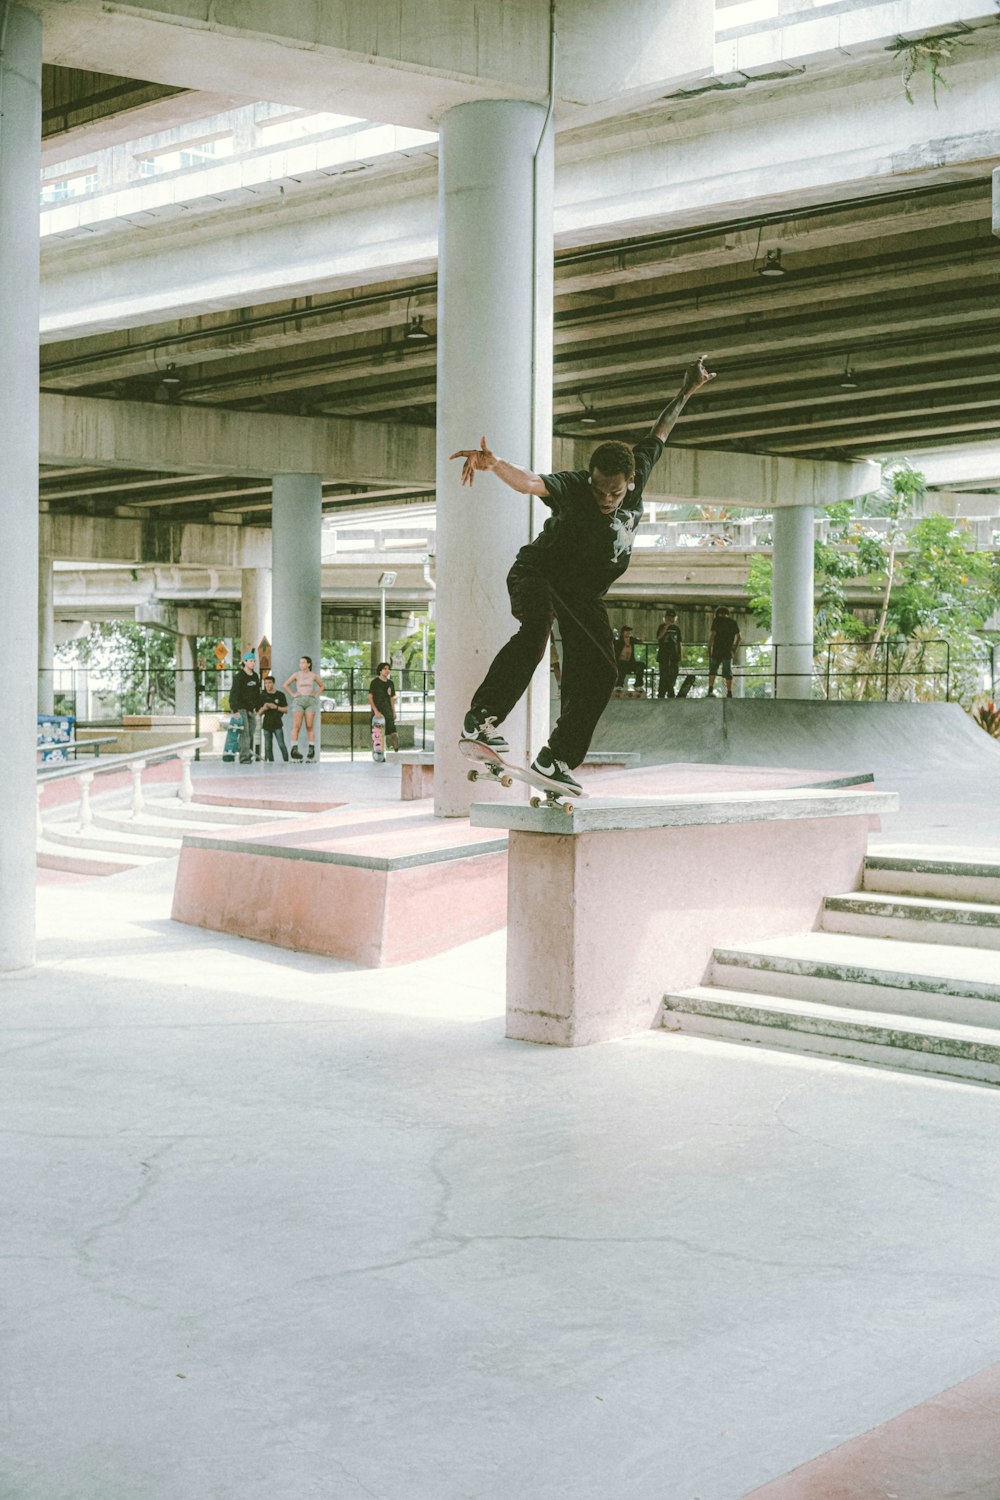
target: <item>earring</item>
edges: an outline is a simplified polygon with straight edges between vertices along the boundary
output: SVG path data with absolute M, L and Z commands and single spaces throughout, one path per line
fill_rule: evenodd
M 635 487 L 634 483 L 627 483 L 627 491 L 634 491 Z

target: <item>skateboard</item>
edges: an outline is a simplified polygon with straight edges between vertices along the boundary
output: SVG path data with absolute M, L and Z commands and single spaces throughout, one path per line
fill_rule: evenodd
M 468 759 L 478 763 L 467 772 L 467 778 L 474 783 L 482 776 L 493 778 L 506 788 L 511 786 L 515 780 L 536 789 L 536 794 L 529 799 L 531 808 L 556 807 L 567 813 L 572 813 L 574 799 L 588 796 L 584 791 L 576 792 L 548 785 L 537 773 L 506 761 L 498 753 L 475 741 L 460 739 L 459 746 L 461 753 Z
M 241 730 L 241 722 L 239 714 L 234 714 L 229 721 L 225 738 L 222 758 L 224 762 L 232 763 L 238 755 Z
M 373 760 L 378 764 L 386 761 L 383 731 L 385 722 L 384 718 L 372 717 L 372 752 Z
M 677 698 L 686 698 L 689 694 L 696 681 L 696 674 L 689 674 L 684 677 L 677 692 Z

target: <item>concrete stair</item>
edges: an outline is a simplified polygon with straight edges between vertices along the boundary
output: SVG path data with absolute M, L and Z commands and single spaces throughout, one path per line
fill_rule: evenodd
M 185 834 L 197 833 L 208 835 L 237 827 L 267 824 L 303 815 L 234 804 L 223 806 L 181 802 L 178 798 L 146 795 L 143 813 L 134 818 L 129 805 L 95 807 L 89 829 L 81 831 L 75 814 L 64 809 L 61 816 L 44 819 L 36 848 L 37 865 L 80 874 L 107 875 L 179 855 Z
M 1000 856 L 981 858 L 965 853 L 932 859 L 896 853 L 868 858 L 862 891 L 828 897 L 822 912 L 822 930 L 715 950 L 709 983 L 665 995 L 663 1025 L 669 1030 L 810 1053 L 1000 1085 L 1000 899 L 1000 861 Z

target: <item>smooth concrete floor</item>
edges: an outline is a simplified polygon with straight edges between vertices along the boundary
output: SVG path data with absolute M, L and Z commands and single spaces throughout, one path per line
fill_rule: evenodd
M 0 1496 L 12 1500 L 732 1500 L 1000 1360 L 1000 1202 L 994 1162 L 1000 1107 L 997 1091 L 662 1034 L 577 1051 L 539 1048 L 503 1040 L 503 934 L 404 968 L 368 972 L 170 923 L 173 860 L 134 873 L 41 889 L 39 966 L 0 981 L 4 1259 Z M 622 894 L 622 964 L 628 964 L 628 903 L 642 891 L 631 892 Z

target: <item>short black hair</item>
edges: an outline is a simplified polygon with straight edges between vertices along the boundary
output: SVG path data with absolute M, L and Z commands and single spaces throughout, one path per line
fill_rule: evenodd
M 383 661 L 377 664 L 376 673 L 380 672 L 385 667 L 390 667 L 391 669 L 391 664 L 387 661 Z
M 601 443 L 592 453 L 589 462 L 589 470 L 591 474 L 596 470 L 608 477 L 620 473 L 630 480 L 635 475 L 635 463 L 633 449 L 629 444 L 616 440 Z
M 264 681 L 267 682 L 273 682 L 277 679 L 270 673 L 265 676 Z
M 664 617 L 668 619 L 677 617 L 677 611 L 671 608 L 666 608 L 664 611 Z

